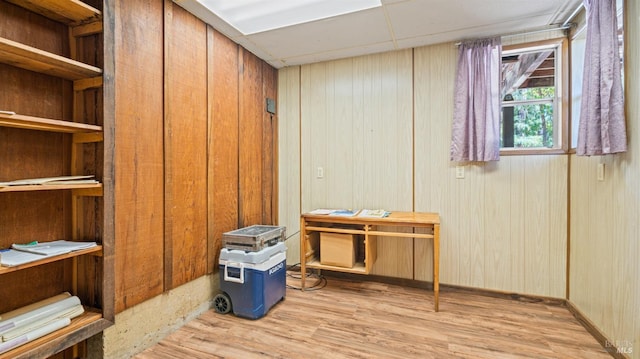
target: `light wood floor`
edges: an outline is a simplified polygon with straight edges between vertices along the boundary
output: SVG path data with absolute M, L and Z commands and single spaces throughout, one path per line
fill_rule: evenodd
M 352 281 L 328 277 L 327 286 L 320 290 L 303 292 L 287 288 L 286 299 L 275 306 L 263 318 L 256 320 L 243 319 L 230 314 L 222 315 L 211 310 L 190 322 L 155 346 L 137 355 L 135 359 L 177 358 L 440 358 L 611 358 L 592 336 L 585 330 L 565 307 L 535 302 L 498 298 L 467 292 L 441 290 L 440 312 L 434 313 L 432 291 L 367 281 Z

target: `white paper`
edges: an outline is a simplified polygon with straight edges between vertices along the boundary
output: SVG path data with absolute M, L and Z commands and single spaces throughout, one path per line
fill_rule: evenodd
M 13 244 L 11 248 L 21 251 L 37 254 L 49 256 L 64 254 L 79 250 L 95 247 L 97 246 L 96 242 L 80 242 L 61 240 L 56 241 L 36 243 L 37 244 Z
M 45 306 L 40 308 L 7 320 L 0 321 L 0 334 L 3 334 L 15 328 L 30 324 L 48 316 L 52 316 L 69 308 L 80 304 L 80 299 L 76 296 L 74 296 Z
M 14 339 L 0 344 L 0 354 L 1 354 L 17 347 L 44 336 L 64 327 L 69 325 L 71 321 L 69 318 L 62 318 L 57 320 L 26 334 Z
M 0 251 L 0 263 L 2 266 L 11 267 L 20 265 L 32 262 L 46 258 L 46 256 L 44 255 L 25 252 L 11 249 Z

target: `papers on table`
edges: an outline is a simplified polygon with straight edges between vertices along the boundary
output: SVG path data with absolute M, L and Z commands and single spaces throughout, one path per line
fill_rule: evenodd
M 27 244 L 13 244 L 11 249 L 0 250 L 0 265 L 10 267 L 28 263 L 54 256 L 69 253 L 75 251 L 96 247 L 97 242 L 80 242 L 61 240 L 49 242 L 34 242 Z
M 309 212 L 309 214 L 318 215 L 341 216 L 347 217 L 356 216 L 360 217 L 383 218 L 389 216 L 390 212 L 380 209 L 373 210 L 367 209 L 358 210 L 344 209 L 316 209 Z

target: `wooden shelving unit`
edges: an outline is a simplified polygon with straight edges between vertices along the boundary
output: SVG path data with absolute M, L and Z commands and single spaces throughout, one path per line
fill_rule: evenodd
M 89 65 L 41 50 L 0 37 L 0 62 L 24 69 L 70 80 L 76 80 L 99 76 L 102 74 L 102 70 L 94 66 Z
M 0 126 L 7 127 L 56 132 L 73 133 L 83 133 L 102 132 L 102 127 L 100 126 L 86 124 L 66 121 L 14 114 L 10 114 L 0 113 Z
M 89 22 L 100 21 L 102 16 L 100 11 L 80 1 L 76 0 L 7 0 L 9 2 L 29 10 L 47 17 L 53 20 L 70 25 L 80 24 Z
M 71 120 L 38 117 L 14 112 L 10 102 L 0 102 L 0 127 L 68 134 L 54 137 L 68 144 L 59 146 L 62 156 L 68 156 L 69 172 L 74 175 L 97 170 L 97 176 L 108 171 L 102 143 L 104 139 L 104 126 L 87 123 L 104 121 L 102 101 L 86 100 L 92 96 L 101 96 L 103 83 L 103 69 L 77 60 L 87 48 L 94 47 L 95 52 L 87 56 L 93 60 L 93 54 L 103 54 L 101 37 L 103 31 L 102 12 L 78 0 L 0 0 L 20 7 L 24 9 L 13 8 L 9 15 L 17 14 L 17 19 L 24 19 L 23 14 L 35 13 L 62 24 L 68 28 L 68 36 L 63 36 L 60 40 L 68 43 L 69 56 L 62 56 L 0 36 L 0 63 L 72 82 L 70 88 L 66 84 L 62 87 L 53 86 L 49 91 L 62 91 L 63 87 L 72 89 L 71 94 L 65 92 L 55 101 L 64 101 L 63 107 L 71 109 Z M 92 184 L 38 185 L 18 186 L 0 186 L 0 196 L 15 196 L 21 191 L 29 198 L 28 202 L 20 206 L 38 205 L 39 191 L 70 191 L 71 195 L 61 194 L 46 198 L 58 198 L 66 202 L 62 214 L 68 217 L 65 222 L 71 225 L 71 240 L 95 240 L 102 243 L 96 247 L 49 258 L 14 267 L 0 267 L 0 278 L 11 281 L 15 278 L 22 278 L 23 273 L 37 273 L 61 266 L 72 273 L 64 276 L 65 283 L 55 286 L 68 288 L 80 297 L 85 309 L 85 314 L 72 320 L 71 324 L 59 330 L 0 355 L 0 359 L 9 358 L 46 358 L 72 347 L 97 334 L 113 324 L 113 307 L 112 262 L 109 258 L 105 259 L 106 253 L 111 253 L 112 239 L 106 237 L 111 231 L 95 221 L 106 222 L 103 195 L 104 188 L 102 183 Z M 15 171 L 10 171 L 11 178 L 1 179 L 6 181 L 28 176 Z M 0 230 L 0 248 L 6 248 L 11 239 L 3 238 Z M 26 102 L 31 97 L 29 92 L 19 94 Z M 17 76 L 31 76 L 21 70 L 14 70 Z M 9 149 L 11 156 L 21 156 L 21 152 Z M 95 119 L 88 121 L 84 118 L 86 113 L 92 114 Z M 15 132 L 20 137 L 33 138 L 25 133 Z M 23 305 L 31 304 L 26 293 Z M 75 347 L 73 356 L 83 356 L 78 353 Z M 52 172 L 51 176 L 57 176 L 62 174 Z M 84 45 L 76 49 L 79 41 Z M 87 90 L 93 91 L 85 98 Z M 87 106 L 93 107 L 87 112 Z
M 18 266 L 10 267 L 0 267 L 0 275 L 1 275 L 41 265 L 53 262 L 67 259 L 90 254 L 91 255 L 101 255 L 102 250 L 102 246 L 96 246 L 96 247 L 80 250 L 65 254 L 56 256 L 48 257 L 44 259 L 37 261 L 23 264 Z

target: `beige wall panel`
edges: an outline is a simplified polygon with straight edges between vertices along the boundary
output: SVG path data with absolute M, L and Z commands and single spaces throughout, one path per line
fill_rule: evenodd
M 550 161 L 549 166 L 550 171 L 549 186 L 549 208 L 552 208 L 554 212 L 550 213 L 549 224 L 549 273 L 548 271 L 549 284 L 548 295 L 560 298 L 566 298 L 567 258 L 567 237 L 568 219 L 567 215 L 568 205 L 568 156 L 549 156 Z
M 412 61 L 411 50 L 395 52 L 303 66 L 301 76 L 302 179 L 302 211 L 323 207 L 362 208 L 383 208 L 393 210 L 412 210 Z M 378 260 L 373 271 L 377 274 L 406 277 L 413 277 L 412 250 L 413 244 L 411 239 L 381 238 L 378 242 Z M 317 173 L 319 166 L 324 170 L 324 177 L 318 178 Z M 379 253 L 394 253 L 386 256 Z
M 403 106 L 401 91 L 412 86 L 397 86 L 397 80 L 406 78 L 398 68 L 405 69 L 403 52 L 384 54 L 302 66 L 300 71 L 301 155 L 302 211 L 320 207 L 368 207 L 377 205 L 389 209 L 408 203 L 410 210 L 439 212 L 441 216 L 441 279 L 443 283 L 561 297 L 565 296 L 566 260 L 567 158 L 563 156 L 504 156 L 500 162 L 486 165 L 473 164 L 465 166 L 465 179 L 455 179 L 455 165 L 449 161 L 449 151 L 456 55 L 457 51 L 452 43 L 415 49 L 413 78 L 415 91 L 413 100 L 414 122 L 408 121 L 405 135 L 401 118 L 413 116 Z M 377 274 L 403 277 L 415 271 L 415 279 L 431 281 L 432 243 L 408 240 L 406 244 L 396 239 L 379 241 L 379 253 L 394 253 L 395 261 L 381 256 L 373 271 Z M 414 139 L 415 162 L 404 167 L 411 177 L 408 181 L 403 177 L 402 156 L 412 157 L 411 151 L 407 152 L 402 141 L 410 142 Z M 324 168 L 324 178 L 317 178 L 317 167 Z M 399 268 L 403 264 L 410 264 L 413 246 L 413 267 Z M 397 119 L 393 126 L 386 127 L 389 118 Z M 345 132 L 362 135 L 343 136 Z M 405 182 L 409 193 L 403 191 Z
M 548 191 L 550 180 L 547 156 L 528 156 L 525 174 L 525 198 L 527 219 L 525 225 L 524 242 L 525 250 L 525 260 L 521 269 L 525 271 L 525 293 L 548 294 L 549 260 L 549 219 L 556 210 L 549 207 Z
M 414 178 L 415 184 L 414 197 L 415 201 L 414 206 L 416 211 L 425 212 L 439 212 L 441 216 L 441 257 L 440 266 L 440 280 L 447 283 L 454 283 L 458 276 L 457 262 L 451 260 L 458 251 L 459 241 L 454 239 L 451 223 L 456 223 L 458 216 L 457 205 L 451 200 L 454 193 L 455 169 L 449 160 L 449 147 L 453 101 L 453 82 L 457 53 L 454 45 L 449 43 L 440 45 L 419 48 L 414 50 L 414 75 L 415 97 L 414 103 L 415 131 L 415 169 Z M 431 263 L 433 255 L 433 247 L 431 242 L 415 240 L 416 279 L 431 281 L 433 273 Z
M 627 153 L 609 156 L 586 158 L 571 156 L 571 219 L 570 300 L 603 331 L 612 343 L 617 343 L 624 349 L 632 349 L 631 358 L 640 358 L 640 281 L 640 268 L 638 264 L 640 256 L 640 187 L 637 182 L 640 177 L 640 126 L 637 120 L 640 116 L 640 108 L 637 100 L 640 95 L 640 48 L 638 41 L 640 34 L 640 4 L 634 1 L 626 1 L 625 77 L 627 130 L 629 148 Z M 596 181 L 596 170 L 598 163 L 605 163 L 605 181 Z
M 513 273 L 511 269 L 512 261 L 511 252 L 517 245 L 514 240 L 509 228 L 502 230 L 495 230 L 502 227 L 501 223 L 511 223 L 511 204 L 510 195 L 513 191 L 511 187 L 511 170 L 515 157 L 502 157 L 499 163 L 491 163 L 485 167 L 485 180 L 493 185 L 487 187 L 484 193 L 484 201 L 488 204 L 483 216 L 487 226 L 485 233 L 487 239 L 484 250 L 486 258 L 485 284 L 487 288 L 506 288 L 511 287 Z
M 522 156 L 513 156 L 508 159 L 510 166 L 510 191 L 509 195 L 510 199 L 509 205 L 510 211 L 509 223 L 502 223 L 494 228 L 508 228 L 510 233 L 511 243 L 510 259 L 511 261 L 511 278 L 512 282 L 508 288 L 516 292 L 525 293 L 525 273 L 521 268 L 527 255 L 524 244 L 525 240 L 526 211 L 527 207 L 524 197 L 526 192 L 525 181 L 526 157 Z
M 562 226 L 562 219 L 566 222 L 567 188 L 566 158 L 562 156 L 503 156 L 498 163 L 465 165 L 465 179 L 455 179 L 455 163 L 449 162 L 449 152 L 455 70 L 457 50 L 453 44 L 443 44 L 415 49 L 415 210 L 439 212 L 442 220 L 441 241 L 441 282 L 450 284 L 534 294 L 564 296 L 566 248 L 566 224 Z M 416 255 L 416 279 L 431 280 L 431 268 Z M 429 253 L 422 245 L 416 242 L 416 253 Z M 537 213 L 555 213 L 541 216 Z
M 279 179 L 279 204 L 278 225 L 286 227 L 287 243 L 287 263 L 291 265 L 299 262 L 300 200 L 300 78 L 300 66 L 281 69 L 278 74 L 278 108 L 279 125 L 278 129 Z

